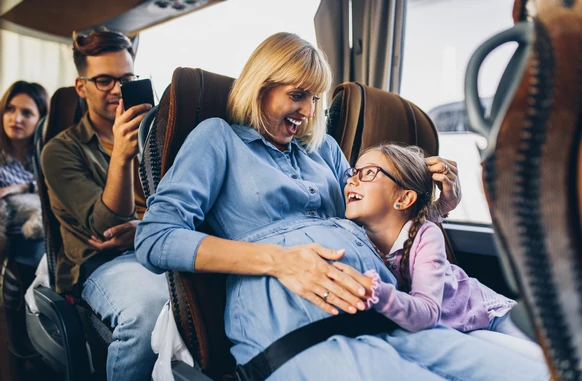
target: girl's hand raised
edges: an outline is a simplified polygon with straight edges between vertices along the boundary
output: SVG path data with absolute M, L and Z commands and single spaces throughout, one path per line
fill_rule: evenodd
M 433 179 L 436 183 L 441 192 L 439 199 L 436 201 L 438 210 L 440 211 L 443 217 L 455 208 L 460 202 L 462 196 L 460 182 L 458 175 L 457 163 L 454 161 L 441 158 L 442 157 L 433 156 L 425 159 L 425 161 L 429 167 L 429 169 L 433 175 Z
M 282 284 L 294 293 L 308 300 L 330 314 L 335 315 L 339 313 L 335 307 L 352 314 L 365 309 L 365 305 L 361 300 L 365 294 L 365 290 L 360 283 L 347 273 L 341 271 L 336 267 L 328 262 L 328 260 L 338 260 L 345 254 L 345 250 L 331 250 L 316 244 L 309 244 L 285 248 L 282 255 L 277 256 L 276 270 L 272 275 L 278 279 Z

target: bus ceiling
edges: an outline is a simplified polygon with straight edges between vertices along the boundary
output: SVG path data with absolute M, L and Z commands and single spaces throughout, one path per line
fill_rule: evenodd
M 334 86 L 347 81 L 356 81 L 362 84 L 398 93 L 400 89 L 406 11 L 408 0 L 322 0 L 314 20 L 318 43 L 327 55 L 334 74 Z M 0 28 L 23 35 L 70 45 L 72 31 L 83 32 L 101 26 L 124 33 L 130 37 L 136 37 L 141 30 L 227 0 L 60 0 L 0 0 Z
M 222 1 L 222 0 L 110 0 L 89 1 L 68 0 L 2 0 L 0 14 L 0 28 L 24 35 L 69 44 L 71 40 L 71 33 L 75 30 L 81 32 L 99 26 L 103 26 L 109 29 L 119 31 L 131 37 L 136 35 L 139 31 Z

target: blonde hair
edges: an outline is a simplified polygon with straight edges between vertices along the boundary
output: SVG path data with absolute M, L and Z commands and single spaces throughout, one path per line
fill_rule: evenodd
M 228 102 L 228 109 L 230 121 L 237 124 L 250 126 L 262 134 L 270 134 L 268 119 L 262 108 L 262 98 L 267 90 L 280 85 L 293 85 L 306 90 L 315 95 L 324 96 L 331 86 L 332 82 L 331 70 L 324 54 L 308 42 L 294 34 L 282 32 L 270 36 L 257 47 L 245 65 L 240 76 L 235 82 L 229 95 Z M 326 129 L 323 101 L 316 102 L 314 114 L 312 118 L 303 122 L 298 128 L 295 136 L 302 145 L 310 152 L 315 151 L 325 141 Z
M 381 151 L 394 169 L 394 173 L 390 173 L 401 182 L 404 188 L 400 188 L 397 183 L 397 192 L 401 192 L 405 190 L 411 190 L 417 193 L 417 199 L 413 205 L 409 208 L 409 216 L 413 222 L 409 231 L 409 235 L 403 246 L 403 252 L 400 263 L 400 274 L 405 283 L 399 285 L 399 288 L 405 292 L 410 290 L 411 280 L 409 270 L 409 262 L 411 246 L 419 230 L 426 220 L 431 211 L 434 192 L 434 183 L 431 172 L 424 160 L 425 156 L 425 152 L 419 147 L 415 146 L 405 146 L 394 143 L 386 143 L 367 149 L 364 153 L 371 151 Z

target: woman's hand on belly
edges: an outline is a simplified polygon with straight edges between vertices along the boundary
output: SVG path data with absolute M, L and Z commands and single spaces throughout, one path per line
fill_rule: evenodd
M 331 250 L 316 244 L 307 244 L 285 248 L 275 258 L 275 269 L 271 275 L 275 277 L 286 287 L 294 293 L 308 300 L 330 314 L 337 315 L 338 311 L 335 307 L 352 314 L 365 309 L 365 305 L 361 299 L 365 294 L 365 290 L 362 285 L 346 273 L 341 271 L 328 262 L 338 260 L 345 254 L 345 250 Z

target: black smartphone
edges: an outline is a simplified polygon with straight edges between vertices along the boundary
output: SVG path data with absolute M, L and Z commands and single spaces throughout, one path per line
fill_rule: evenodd
M 138 80 L 127 82 L 121 85 L 121 90 L 123 102 L 125 110 L 127 110 L 133 106 L 146 103 L 150 104 L 154 107 L 154 99 L 152 85 L 150 79 L 142 79 Z

